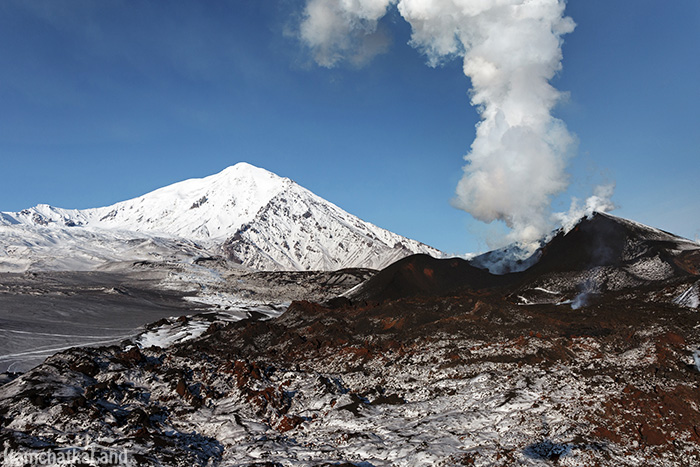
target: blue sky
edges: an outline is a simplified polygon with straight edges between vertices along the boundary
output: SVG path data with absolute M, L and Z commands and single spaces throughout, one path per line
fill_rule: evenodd
M 0 3 L 0 211 L 14 211 L 40 203 L 69 208 L 97 207 L 128 199 L 180 180 L 212 174 L 244 160 L 290 178 L 359 217 L 454 254 L 487 249 L 485 238 L 503 228 L 478 222 L 450 205 L 479 117 L 469 103 L 469 83 L 456 60 L 436 69 L 425 66 L 425 57 L 407 44 L 411 28 L 395 13 L 382 20 L 394 39 L 388 52 L 360 69 L 345 64 L 330 70 L 316 66 L 293 32 L 304 2 L 295 0 L 176 2 L 61 0 L 6 0 Z M 692 238 L 700 237 L 700 4 L 697 0 L 569 0 L 566 13 L 578 24 L 574 32 L 565 36 L 563 70 L 553 84 L 571 95 L 555 111 L 579 140 L 577 155 L 569 164 L 570 190 L 555 201 L 555 209 L 566 210 L 572 196 L 586 198 L 597 183 L 615 181 L 617 214 Z

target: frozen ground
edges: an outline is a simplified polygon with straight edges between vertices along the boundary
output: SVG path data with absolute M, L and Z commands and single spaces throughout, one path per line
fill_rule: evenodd
M 169 318 L 178 328 L 142 335 L 143 344 L 170 341 L 174 342 L 200 335 L 212 321 L 228 322 L 248 318 L 263 319 L 278 316 L 292 300 L 308 299 L 321 301 L 336 295 L 372 274 L 370 270 L 350 270 L 334 272 L 253 272 L 228 263 L 204 260 L 204 265 L 175 262 L 123 262 L 106 264 L 100 271 L 78 272 L 55 272 L 0 273 L 0 373 L 7 371 L 23 372 L 43 362 L 46 357 L 74 346 L 115 344 L 142 333 L 146 324 Z M 206 311 L 216 313 L 190 320 L 186 326 L 174 319 L 180 316 L 197 314 Z
M 25 371 L 40 363 L 47 357 L 59 351 L 78 345 L 103 345 L 117 343 L 138 333 L 143 325 L 166 317 L 194 313 L 198 307 L 182 299 L 182 293 L 156 290 L 162 274 L 153 272 L 136 277 L 127 275 L 101 272 L 77 273 L 54 273 L 0 274 L 0 371 Z

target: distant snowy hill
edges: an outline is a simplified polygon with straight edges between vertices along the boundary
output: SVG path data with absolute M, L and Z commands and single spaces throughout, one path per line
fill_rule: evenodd
M 90 269 L 107 261 L 141 259 L 155 260 L 193 258 L 202 254 L 222 254 L 236 262 L 256 269 L 329 270 L 347 267 L 381 268 L 413 252 L 441 256 L 439 251 L 361 220 L 319 197 L 292 181 L 246 163 L 239 163 L 209 177 L 186 180 L 157 190 L 137 198 L 105 207 L 84 210 L 62 209 L 43 204 L 14 213 L 0 213 L 0 271 L 19 271 L 32 268 L 55 269 Z

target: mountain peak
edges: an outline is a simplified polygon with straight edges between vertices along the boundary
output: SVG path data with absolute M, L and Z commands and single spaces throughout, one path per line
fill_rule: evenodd
M 246 162 L 240 162 L 227 167 L 215 174 L 203 178 L 202 180 L 211 180 L 227 178 L 246 179 L 269 179 L 281 181 L 287 179 L 265 169 L 256 166 Z
M 116 232 L 123 237 L 138 233 L 134 238 L 146 236 L 189 241 L 207 247 L 214 254 L 224 254 L 233 261 L 258 269 L 336 269 L 344 267 L 360 267 L 381 268 L 396 260 L 413 253 L 441 255 L 440 251 L 362 221 L 290 180 L 245 162 L 240 162 L 210 176 L 185 180 L 153 191 L 136 198 L 104 207 L 82 210 L 64 209 L 41 205 L 15 213 L 5 213 L 0 219 L 2 225 L 20 224 L 31 229 L 64 229 L 67 236 L 80 235 L 74 229 L 89 228 L 110 234 Z M 36 235 L 49 237 L 53 234 L 47 231 Z
M 210 176 L 185 180 L 153 191 L 137 198 L 118 203 L 111 206 L 81 211 L 78 217 L 83 217 L 81 224 L 95 227 L 155 233 L 161 235 L 170 235 L 197 240 L 223 238 L 252 221 L 257 212 L 273 198 L 293 184 L 291 180 L 277 176 L 271 172 L 246 163 L 239 163 Z

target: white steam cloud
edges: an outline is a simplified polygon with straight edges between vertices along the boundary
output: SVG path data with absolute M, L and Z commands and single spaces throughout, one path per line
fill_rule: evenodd
M 562 67 L 562 36 L 575 30 L 575 22 L 564 14 L 566 0 L 308 0 L 300 32 L 301 38 L 311 49 L 317 62 L 329 68 L 346 59 L 359 65 L 385 50 L 388 40 L 380 40 L 379 21 L 394 5 L 412 28 L 411 45 L 425 53 L 431 67 L 453 58 L 462 58 L 464 74 L 471 79 L 471 102 L 482 116 L 470 151 L 465 157 L 464 174 L 457 187 L 453 204 L 483 222 L 502 221 L 512 229 L 509 240 L 530 244 L 552 230 L 555 222 L 564 220 L 565 214 L 552 215 L 551 201 L 568 187 L 568 176 L 565 169 L 575 141 L 562 121 L 552 116 L 552 110 L 564 95 L 549 83 Z M 604 209 L 611 204 L 602 192 L 589 199 L 594 209 Z
M 577 222 L 584 217 L 589 217 L 596 212 L 606 212 L 614 210 L 616 207 L 611 200 L 615 187 L 613 183 L 604 185 L 600 185 L 595 188 L 593 195 L 589 196 L 582 205 L 577 198 L 573 198 L 571 204 L 569 211 L 565 213 L 555 213 L 553 216 L 567 233 L 574 228 Z
M 314 58 L 319 65 L 331 68 L 345 59 L 358 66 L 364 65 L 377 55 L 386 52 L 391 41 L 386 34 L 378 28 L 379 21 L 387 12 L 389 6 L 395 2 L 388 0 L 307 0 L 305 18 L 300 27 L 300 38 L 313 49 Z

